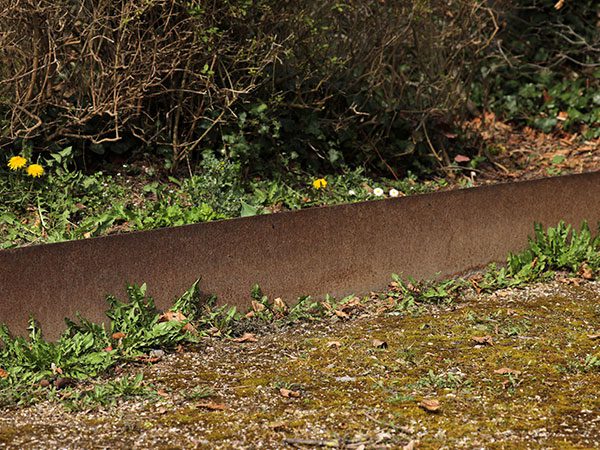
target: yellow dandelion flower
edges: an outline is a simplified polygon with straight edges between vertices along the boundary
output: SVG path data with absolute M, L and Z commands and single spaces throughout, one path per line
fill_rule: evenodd
M 9 159 L 8 165 L 9 169 L 13 170 L 17 170 L 22 168 L 26 165 L 27 161 L 24 157 L 20 156 L 14 156 Z
M 323 178 L 318 179 L 314 180 L 312 184 L 315 189 L 322 189 L 326 188 L 327 184 L 327 181 Z
M 27 167 L 27 174 L 35 178 L 40 177 L 44 174 L 44 170 L 42 166 L 38 164 L 32 164 Z

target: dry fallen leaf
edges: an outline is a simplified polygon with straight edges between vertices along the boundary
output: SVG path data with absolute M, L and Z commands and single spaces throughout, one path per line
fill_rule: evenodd
M 54 374 L 58 374 L 62 375 L 63 373 L 63 372 L 62 368 L 58 367 L 54 362 L 52 363 L 51 364 L 51 369 L 53 373 Z
M 145 363 L 152 364 L 157 363 L 162 358 L 155 357 L 151 357 L 142 355 L 135 358 L 136 361 Z
M 424 399 L 419 403 L 419 407 L 429 412 L 437 412 L 440 408 L 440 404 L 438 400 L 432 399 Z
M 226 409 L 226 408 L 225 404 L 222 404 L 214 402 L 201 402 L 196 405 L 196 406 L 200 408 L 203 408 L 215 411 L 218 410 L 222 410 Z
M 491 336 L 487 335 L 485 336 L 474 336 L 470 339 L 480 345 L 486 345 L 493 346 L 493 339 Z
M 327 343 L 327 347 L 330 348 L 332 347 L 339 348 L 341 347 L 341 343 L 338 341 L 331 341 Z
M 554 8 L 557 10 L 559 10 L 564 6 L 565 0 L 559 0 L 555 3 Z
M 280 390 L 279 391 L 282 396 L 288 398 L 298 398 L 302 395 L 301 394 L 299 391 L 284 389 L 286 388 L 280 388 Z
M 461 154 L 457 154 L 454 158 L 454 161 L 458 163 L 467 162 L 469 162 L 471 159 L 467 156 Z
M 0 368 L 0 378 L 6 379 L 7 377 L 8 379 L 9 374 L 5 369 Z
M 285 312 L 288 308 L 287 305 L 282 299 L 278 297 L 279 298 L 275 298 L 273 302 L 273 308 L 277 311 Z
M 372 343 L 373 347 L 383 349 L 389 348 L 387 342 L 377 339 L 373 339 Z
M 117 340 L 122 339 L 126 337 L 126 334 L 122 332 L 116 332 L 111 335 L 112 339 Z
M 187 320 L 186 316 L 182 313 L 179 311 L 167 311 L 160 316 L 159 321 L 161 322 L 176 321 L 180 322 L 186 320 Z
M 581 282 L 581 280 L 577 278 L 564 277 L 562 278 L 558 278 L 558 281 L 563 284 L 569 285 L 580 286 Z
M 349 315 L 343 311 L 339 310 L 335 310 L 335 312 L 334 312 L 337 317 L 344 318 L 349 318 Z
M 493 371 L 495 374 L 499 374 L 502 375 L 507 374 L 518 375 L 522 372 L 517 370 L 516 370 L 504 367 Z
M 188 320 L 186 316 L 182 312 L 178 311 L 167 311 L 160 316 L 159 321 L 162 322 L 169 322 L 173 321 L 178 322 L 183 322 Z M 192 332 L 196 332 L 195 328 L 192 324 L 188 322 L 183 328 L 184 331 Z
M 588 337 L 589 339 L 593 340 L 600 339 L 600 334 L 589 334 Z
M 169 396 L 167 392 L 163 389 L 158 389 L 156 394 L 164 398 L 168 398 Z
M 265 310 L 266 308 L 267 307 L 263 304 L 254 300 L 253 299 L 251 303 L 253 311 L 257 312 L 261 312 Z
M 253 342 L 257 342 L 258 340 L 254 334 L 250 333 L 245 333 L 240 337 L 231 339 L 231 341 L 238 343 Z
M 578 272 L 581 277 L 587 280 L 591 280 L 595 278 L 594 277 L 593 270 L 587 264 L 583 264 L 580 268 Z

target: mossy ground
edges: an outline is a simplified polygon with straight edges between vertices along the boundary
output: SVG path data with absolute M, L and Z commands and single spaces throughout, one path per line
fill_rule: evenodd
M 320 445 L 339 448 L 455 448 L 546 448 L 579 449 L 600 447 L 600 368 L 586 362 L 586 356 L 599 353 L 600 340 L 594 339 L 600 330 L 600 282 L 589 282 L 576 286 L 552 282 L 485 295 L 470 295 L 447 307 L 425 307 L 401 314 L 388 311 L 385 304 L 354 311 L 351 319 L 299 324 L 274 332 L 259 333 L 257 342 L 236 343 L 231 341 L 208 339 L 197 348 L 169 355 L 156 364 L 126 369 L 144 372 L 146 381 L 160 391 L 159 400 L 129 400 L 111 408 L 73 413 L 56 404 L 42 404 L 28 408 L 4 411 L 0 420 L 0 445 L 12 448 L 65 446 L 79 448 L 103 447 L 214 448 L 316 448 Z M 424 399 L 435 399 L 441 404 L 438 412 L 428 412 L 418 405 Z M 204 387 L 210 398 L 194 398 L 193 391 Z M 299 397 L 283 397 L 280 388 L 299 392 Z M 374 339 L 387 343 L 374 346 Z M 485 338 L 480 344 L 472 338 Z

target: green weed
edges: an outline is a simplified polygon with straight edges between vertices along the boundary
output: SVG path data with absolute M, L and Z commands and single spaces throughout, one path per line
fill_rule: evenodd
M 395 299 L 397 309 L 401 310 L 412 308 L 419 304 L 438 304 L 450 302 L 458 293 L 460 286 L 459 280 L 446 280 L 442 281 L 426 280 L 420 280 L 418 281 L 411 277 L 404 281 L 398 274 L 393 274 L 390 289 L 387 294 L 389 298 Z
M 514 287 L 522 284 L 553 277 L 556 271 L 565 271 L 571 274 L 576 274 L 581 271 L 588 270 L 587 277 L 593 276 L 594 272 L 600 269 L 600 240 L 599 236 L 593 237 L 587 224 L 583 223 L 579 232 L 561 221 L 556 227 L 550 227 L 545 231 L 539 223 L 534 225 L 534 236 L 530 238 L 528 248 L 520 253 L 509 255 L 506 267 L 499 267 L 493 264 L 488 267 L 481 279 L 477 281 L 479 288 L 486 290 L 492 290 L 507 287 Z

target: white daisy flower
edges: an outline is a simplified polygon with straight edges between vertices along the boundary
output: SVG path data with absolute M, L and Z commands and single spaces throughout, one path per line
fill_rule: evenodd
M 391 190 L 390 188 L 389 195 L 391 197 L 398 197 L 399 195 L 399 191 L 393 188 Z
M 383 189 L 378 187 L 373 190 L 373 194 L 378 197 L 384 195 L 384 193 Z

